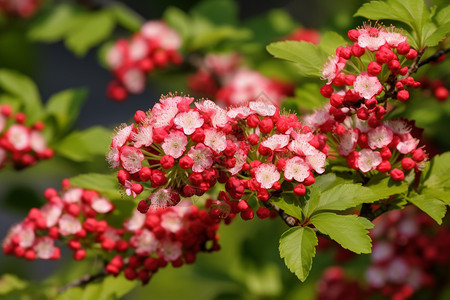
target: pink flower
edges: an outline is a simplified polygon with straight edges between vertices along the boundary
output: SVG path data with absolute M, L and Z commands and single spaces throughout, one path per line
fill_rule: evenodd
M 294 179 L 298 182 L 303 182 L 310 174 L 310 169 L 307 163 L 301 158 L 297 156 L 293 157 L 293 158 L 286 160 L 286 165 L 284 169 L 284 176 L 287 180 L 292 181 L 290 180 Z
M 146 78 L 145 73 L 140 70 L 136 68 L 133 68 L 128 70 L 124 73 L 122 81 L 124 85 L 128 91 L 134 94 L 139 94 L 143 92 L 145 88 L 145 84 Z
M 382 159 L 380 153 L 376 151 L 373 151 L 369 149 L 364 149 L 359 152 L 358 165 L 360 170 L 365 173 L 376 169 L 376 168 L 382 161 Z
M 185 150 L 186 150 L 186 146 L 188 142 L 186 135 L 180 131 L 176 130 L 175 130 L 173 131 L 172 131 L 166 136 L 162 145 L 165 154 L 170 155 L 176 159 L 182 156 Z
M 212 101 L 208 99 L 205 100 L 200 102 L 196 102 L 195 105 L 199 111 L 205 113 L 211 118 L 211 122 L 214 128 L 221 127 L 225 126 L 229 120 L 227 116 L 227 112 Z
M 395 134 L 404 134 L 409 133 L 412 129 L 410 124 L 404 119 L 395 119 L 393 120 L 389 120 L 385 122 L 384 121 L 385 127 L 386 126 L 392 130 Z
M 116 132 L 112 140 L 112 147 L 119 148 L 123 146 L 127 141 L 130 136 L 131 133 L 134 125 L 132 124 L 128 126 L 125 124 L 121 124 L 116 130 Z
M 399 43 L 406 42 L 407 38 L 406 36 L 402 35 L 402 33 L 400 32 L 396 32 L 394 27 L 392 27 L 385 29 L 380 31 L 380 32 L 379 36 L 384 39 L 387 44 L 391 47 L 397 47 Z
M 281 134 L 274 134 L 262 142 L 261 145 L 270 149 L 274 151 L 277 150 L 281 149 L 287 146 L 289 142 L 290 138 L 289 135 Z
M 275 165 L 271 164 L 262 164 L 256 169 L 255 176 L 256 180 L 260 183 L 262 188 L 267 189 L 268 189 L 272 188 L 273 184 L 279 180 L 280 178 L 280 174 L 276 169 Z
M 247 157 L 247 155 L 245 151 L 241 149 L 237 150 L 234 156 L 235 159 L 236 157 L 236 163 L 234 167 L 227 170 L 229 171 L 231 175 L 235 175 L 239 172 L 240 172 L 243 166 L 246 161 Z
M 170 188 L 164 189 L 164 188 L 157 191 L 150 195 L 149 199 L 151 202 L 151 206 L 156 209 L 157 208 L 164 208 L 173 204 L 172 195 L 172 191 Z
M 234 107 L 228 108 L 227 115 L 229 118 L 234 119 L 244 119 L 248 117 L 252 112 L 252 110 L 247 106 L 237 106 L 239 107 Z
M 110 48 L 106 56 L 106 64 L 112 69 L 116 69 L 120 67 L 123 63 L 124 59 L 124 51 L 126 51 L 125 47 L 127 47 L 127 43 L 120 43 L 125 41 L 119 40 L 115 45 Z
M 37 153 L 39 153 L 43 151 L 47 148 L 47 144 L 45 139 L 43 135 L 38 131 L 32 130 L 30 134 L 30 145 L 31 149 Z
M 131 218 L 124 222 L 124 226 L 128 231 L 133 232 L 137 231 L 137 230 L 141 229 L 144 224 L 146 219 L 146 215 L 139 212 L 140 211 L 134 210 Z
M 8 141 L 16 150 L 21 151 L 26 149 L 30 147 L 30 137 L 28 128 L 22 125 L 16 124 L 10 126 L 5 135 Z
M 104 214 L 105 214 L 113 210 L 115 208 L 114 207 L 110 201 L 107 198 L 103 197 L 95 197 L 92 201 L 91 206 L 93 210 L 99 213 Z
M 119 167 L 120 163 L 119 164 L 120 156 L 120 152 L 118 148 L 114 148 L 112 146 L 106 155 L 106 159 L 108 163 L 111 168 L 115 168 Z
M 75 234 L 81 230 L 82 226 L 79 220 L 71 215 L 67 214 L 65 214 L 58 220 L 59 231 L 61 235 L 66 236 Z
M 144 24 L 141 29 L 141 34 L 146 38 L 158 42 L 160 47 L 166 50 L 176 50 L 180 48 L 182 44 L 182 40 L 178 33 L 169 27 L 162 21 L 149 21 Z
M 274 106 L 273 104 L 263 101 L 251 101 L 249 104 L 249 108 L 259 115 L 262 116 L 272 116 L 275 114 L 276 110 L 275 104 Z
M 168 126 L 172 123 L 174 118 L 178 112 L 177 104 L 172 101 L 168 101 L 168 99 L 172 99 L 173 98 L 169 98 L 163 103 L 168 103 L 166 104 L 156 103 L 153 108 L 152 110 L 153 116 L 152 120 L 153 122 L 153 126 L 156 128 L 164 127 Z
M 205 145 L 200 143 L 193 147 L 189 150 L 188 155 L 189 156 L 194 160 L 194 164 L 191 169 L 195 172 L 202 172 L 206 169 L 208 169 L 212 166 L 213 162 L 213 154 L 210 148 L 206 147 Z
M 120 157 L 120 159 L 122 163 L 123 168 L 127 171 L 132 174 L 137 173 L 142 167 L 142 161 L 144 160 L 144 156 L 140 150 L 133 147 L 125 146 L 123 146 L 121 150 Z
M 143 146 L 147 146 L 146 147 L 150 146 L 153 142 L 153 130 L 152 126 L 140 126 L 137 131 L 137 133 L 132 133 L 132 139 L 134 142 L 134 147 L 139 148 Z
M 138 61 L 144 58 L 148 55 L 148 50 L 147 41 L 143 38 L 141 36 L 137 35 L 130 41 L 129 48 L 129 55 L 131 60 L 134 61 Z
M 404 134 L 400 135 L 401 140 L 397 145 L 396 147 L 399 152 L 403 154 L 407 154 L 412 152 L 412 151 L 416 149 L 417 145 L 419 144 L 419 140 L 414 139 L 410 133 L 406 133 L 408 134 Z
M 309 142 L 310 141 L 314 138 L 314 136 L 311 132 L 307 134 L 298 134 L 292 142 L 288 145 L 288 149 L 293 152 L 299 155 L 305 155 L 305 156 L 314 154 L 316 150 Z
M 345 67 L 345 62 L 341 60 L 338 56 L 333 56 L 329 58 L 327 62 L 324 66 L 322 71 L 322 75 L 321 79 L 324 80 L 328 80 L 327 84 L 331 84 L 334 79 L 339 72 Z
M 180 230 L 183 226 L 183 222 L 180 216 L 176 212 L 172 211 L 168 211 L 161 215 L 161 226 L 165 229 L 170 232 L 175 233 Z
M 379 126 L 373 129 L 372 129 L 367 133 L 368 137 L 368 144 L 371 149 L 383 148 L 383 147 L 388 145 L 392 142 L 393 138 L 393 133 L 390 129 L 385 126 Z
M 318 174 L 322 174 L 325 170 L 324 168 L 326 163 L 326 155 L 323 153 L 314 148 L 315 151 L 311 154 L 307 155 L 305 159 L 309 164 Z
M 368 77 L 367 72 L 361 72 L 356 79 L 353 85 L 354 89 L 359 95 L 365 99 L 369 99 L 377 95 L 381 92 L 383 87 L 382 86 L 377 77 L 373 76 L 369 76 Z
M 58 205 L 50 204 L 50 203 L 45 205 L 40 209 L 42 214 L 46 220 L 46 224 L 48 228 L 52 227 L 56 225 L 62 213 L 62 207 Z
M 201 117 L 198 111 L 190 110 L 189 111 L 180 113 L 175 117 L 174 122 L 178 129 L 182 129 L 186 135 L 191 135 L 196 129 L 200 127 L 204 124 L 204 120 Z
M 79 188 L 72 188 L 68 190 L 63 194 L 62 199 L 65 203 L 79 203 L 81 202 L 81 198 L 83 193 L 83 189 Z
M 33 249 L 36 253 L 37 258 L 44 259 L 51 259 L 55 251 L 54 240 L 49 237 L 45 236 L 40 238 L 39 239 L 33 247 Z
M 205 135 L 204 144 L 211 148 L 215 152 L 219 153 L 225 150 L 227 145 L 226 138 L 225 134 L 213 128 L 211 128 L 204 131 Z
M 347 130 L 343 135 L 339 136 L 339 145 L 337 146 L 337 150 L 340 155 L 344 156 L 348 156 L 351 152 L 355 150 L 356 144 L 358 138 L 358 134 L 353 130 Z
M 386 43 L 385 39 L 384 37 L 380 35 L 375 35 L 377 36 L 372 35 L 367 32 L 364 32 L 358 36 L 358 44 L 360 47 L 369 49 L 371 51 L 375 51 L 377 50 Z
M 168 239 L 166 239 L 161 243 L 160 248 L 161 251 L 166 262 L 167 261 L 173 261 L 177 259 L 181 256 L 182 252 L 182 245 L 180 242 L 176 241 L 172 241 Z
M 159 242 L 158 241 L 152 232 L 147 229 L 143 229 L 141 232 L 131 238 L 130 241 L 131 245 L 136 248 L 135 249 L 136 254 L 141 255 L 147 255 L 147 256 L 153 253 L 157 250 Z

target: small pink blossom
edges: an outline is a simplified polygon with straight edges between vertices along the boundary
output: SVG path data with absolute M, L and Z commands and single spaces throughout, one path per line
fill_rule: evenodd
M 406 42 L 407 38 L 406 36 L 402 35 L 402 33 L 400 32 L 396 32 L 394 27 L 391 28 L 387 30 L 381 30 L 379 36 L 384 39 L 387 44 L 391 47 L 397 47 L 399 43 Z
M 92 201 L 91 206 L 93 210 L 99 213 L 104 214 L 105 214 L 113 210 L 114 206 L 112 204 L 107 198 L 103 197 L 95 197 Z
M 144 146 L 148 147 L 149 146 L 153 143 L 153 130 L 152 126 L 140 126 L 137 131 L 137 133 L 132 132 L 132 139 L 134 143 L 133 146 L 137 148 Z
M 150 195 L 149 199 L 151 202 L 151 206 L 156 209 L 159 208 L 164 208 L 169 206 L 173 204 L 172 195 L 172 190 L 169 188 L 165 189 L 163 188 L 155 192 Z
M 124 85 L 128 91 L 134 94 L 139 94 L 143 92 L 145 88 L 145 84 L 146 78 L 145 73 L 138 69 L 134 68 L 128 70 L 124 73 L 122 81 Z
M 353 85 L 354 89 L 361 97 L 365 99 L 369 99 L 377 95 L 381 92 L 383 87 L 376 76 L 371 76 L 367 75 L 367 72 L 361 72 L 356 79 Z
M 124 226 L 128 231 L 133 232 L 134 232 L 142 228 L 144 224 L 146 219 L 146 215 L 139 212 L 140 211 L 134 210 L 131 218 L 124 222 Z
M 342 70 L 345 66 L 345 64 L 344 60 L 339 60 L 341 59 L 337 56 L 333 56 L 329 58 L 327 62 L 324 66 L 322 71 L 322 75 L 321 79 L 324 80 L 328 80 L 327 84 L 331 84 L 334 79 L 338 73 L 342 71 Z
M 204 120 L 201 117 L 198 111 L 192 110 L 188 110 L 190 111 L 180 113 L 175 117 L 174 122 L 178 129 L 182 129 L 185 134 L 187 135 L 191 135 L 196 129 L 200 127 L 204 124 Z
M 228 108 L 227 115 L 229 118 L 236 119 L 244 119 L 249 116 L 252 112 L 252 110 L 247 106 L 237 106 L 239 107 L 234 107 Z
M 82 228 L 82 226 L 79 220 L 71 215 L 67 214 L 65 214 L 59 219 L 58 223 L 59 229 L 60 234 L 64 236 L 72 235 L 78 233 Z
M 130 41 L 129 48 L 129 55 L 131 60 L 134 61 L 138 61 L 146 57 L 148 53 L 148 48 L 147 41 L 143 38 L 140 36 L 136 36 Z
M 142 167 L 142 161 L 144 160 L 144 156 L 142 152 L 140 150 L 133 147 L 125 146 L 124 145 L 121 149 L 120 158 L 123 168 L 127 171 L 132 174 L 137 173 Z
M 152 232 L 147 229 L 143 229 L 141 232 L 131 238 L 130 241 L 131 245 L 136 248 L 135 249 L 136 254 L 141 255 L 147 255 L 147 256 L 153 253 L 157 250 L 159 242 L 158 241 Z
M 195 172 L 200 172 L 200 173 L 207 169 L 208 169 L 212 166 L 213 162 L 213 153 L 210 148 L 206 147 L 205 145 L 200 143 L 193 147 L 189 150 L 188 155 L 189 156 L 194 160 L 194 164 L 191 169 Z
M 293 158 L 286 160 L 286 165 L 284 169 L 284 176 L 287 180 L 291 181 L 290 180 L 294 179 L 298 182 L 303 182 L 310 174 L 310 169 L 307 163 L 301 158 L 297 156 L 293 157 Z
M 419 140 L 414 139 L 410 133 L 406 133 L 408 134 L 404 134 L 400 135 L 401 140 L 397 145 L 396 147 L 399 152 L 403 154 L 407 154 L 412 152 L 412 151 L 416 149 L 417 145 L 419 144 Z
M 46 224 L 48 228 L 52 227 L 56 225 L 62 213 L 62 207 L 59 205 L 50 204 L 50 203 L 45 205 L 40 209 L 42 214 L 46 220 Z
M 16 150 L 21 151 L 26 149 L 30 147 L 30 136 L 28 128 L 22 125 L 16 124 L 10 126 L 5 135 L 8 141 Z
M 237 150 L 234 156 L 235 159 L 236 157 L 236 163 L 234 167 L 227 170 L 229 171 L 231 175 L 235 175 L 239 172 L 240 172 L 243 166 L 246 161 L 247 156 L 245 151 L 241 149 Z
M 81 201 L 82 196 L 83 192 L 83 189 L 79 188 L 72 188 L 68 190 L 63 194 L 62 199 L 65 203 L 80 203 Z
M 182 156 L 185 150 L 186 150 L 186 146 L 188 142 L 186 135 L 182 132 L 177 130 L 173 130 L 175 131 L 172 131 L 166 136 L 162 145 L 165 154 L 170 155 L 176 159 Z
M 395 119 L 393 120 L 389 120 L 384 123 L 387 127 L 391 129 L 395 134 L 405 134 L 409 133 L 412 129 L 411 125 L 409 124 L 407 120 L 403 119 Z
M 262 142 L 261 145 L 274 151 L 277 150 L 281 149 L 287 146 L 289 143 L 290 138 L 289 135 L 281 134 L 274 134 Z
M 55 251 L 54 240 L 49 237 L 45 236 L 40 238 L 39 239 L 33 247 L 33 249 L 36 253 L 37 258 L 44 259 L 51 259 Z
M 275 104 L 274 106 L 273 104 L 263 101 L 253 101 L 249 102 L 249 108 L 259 115 L 262 116 L 272 116 L 275 114 L 276 110 Z
M 168 211 L 161 215 L 161 226 L 165 229 L 170 232 L 175 233 L 180 230 L 183 226 L 183 222 L 180 216 L 174 211 Z
M 30 145 L 31 149 L 37 153 L 39 153 L 43 151 L 47 148 L 47 144 L 45 139 L 43 135 L 38 131 L 32 130 L 30 134 Z
M 369 149 L 364 149 L 359 152 L 358 165 L 360 170 L 365 173 L 376 169 L 376 168 L 382 161 L 382 159 L 380 153 L 376 151 L 373 151 Z
M 128 43 L 119 43 L 119 42 L 110 48 L 106 56 L 106 64 L 112 69 L 116 69 L 122 65 L 124 60 L 123 48 Z
M 120 163 L 119 161 L 120 159 L 120 152 L 118 148 L 115 148 L 111 147 L 107 153 L 106 155 L 106 159 L 108 163 L 111 168 L 115 168 L 119 167 Z
M 277 170 L 274 164 L 262 164 L 261 165 L 257 167 L 255 174 L 256 181 L 260 183 L 262 188 L 267 189 L 268 189 L 272 188 L 273 184 L 279 180 L 280 178 L 280 174 Z
M 368 137 L 368 144 L 371 149 L 375 149 L 379 148 L 380 149 L 388 145 L 392 142 L 393 138 L 393 133 L 388 127 L 384 126 L 379 126 L 373 129 L 372 129 L 367 133 Z
M 347 130 L 343 135 L 339 136 L 339 145 L 337 146 L 337 150 L 339 154 L 345 157 L 349 155 L 351 152 L 355 150 L 356 144 L 358 138 L 358 134 L 353 130 Z
M 226 138 L 225 134 L 224 133 L 213 128 L 211 128 L 204 131 L 205 135 L 204 144 L 211 148 L 215 152 L 219 153 L 225 150 L 227 145 Z
M 166 239 L 161 243 L 160 247 L 160 251 L 161 251 L 165 261 L 173 261 L 177 259 L 181 256 L 182 252 L 182 245 L 180 242 L 176 241 L 172 241 L 168 239 Z
M 371 51 L 375 51 L 377 50 L 386 43 L 385 39 L 384 37 L 380 35 L 375 35 L 377 36 L 372 35 L 367 32 L 364 32 L 358 36 L 358 44 L 360 47 L 369 49 Z
M 311 154 L 307 155 L 305 159 L 308 163 L 318 174 L 322 174 L 325 170 L 324 168 L 326 163 L 326 155 L 323 153 L 314 148 L 315 151 Z
M 119 148 L 123 146 L 127 141 L 130 136 L 131 133 L 134 125 L 132 124 L 128 126 L 125 124 L 121 124 L 116 130 L 116 132 L 112 140 L 112 147 Z

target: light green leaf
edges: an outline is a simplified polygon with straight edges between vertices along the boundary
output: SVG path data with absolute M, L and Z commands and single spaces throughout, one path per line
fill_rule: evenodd
M 318 84 L 314 83 L 305 83 L 296 89 L 295 94 L 296 99 L 295 99 L 297 106 L 303 109 L 311 109 L 309 110 L 317 109 L 323 107 L 325 103 L 329 101 L 329 100 L 325 98 L 316 92 L 321 88 Z
M 428 188 L 441 189 L 445 187 L 450 188 L 450 152 L 446 152 L 436 156 L 431 160 L 426 169 L 422 172 L 421 177 L 421 186 L 418 188 L 424 187 Z
M 294 30 L 299 27 L 299 24 L 293 19 L 289 13 L 282 9 L 272 9 L 265 14 L 251 19 L 244 24 L 245 27 L 251 29 L 254 34 L 253 39 L 254 40 L 265 45 L 273 41 L 278 39 L 282 36 L 286 36 Z
M 22 280 L 16 276 L 11 274 L 3 274 L 0 278 L 0 295 L 5 295 L 13 291 L 17 290 L 21 290 L 25 289 L 28 285 L 28 282 Z
M 72 5 L 67 3 L 62 3 L 59 5 L 53 5 L 48 12 L 40 15 L 38 17 L 33 23 L 28 32 L 28 37 L 32 40 L 36 41 L 53 42 L 63 39 L 69 30 L 73 28 L 81 14 L 79 9 Z
M 106 195 L 110 200 L 117 199 L 121 199 L 121 195 L 117 178 L 115 173 L 113 174 L 107 174 L 89 173 L 76 176 L 69 179 L 71 185 L 76 187 L 80 187 L 84 189 L 95 190 L 102 194 Z
M 325 234 L 340 244 L 344 248 L 359 254 L 362 253 L 371 253 L 371 238 L 369 237 L 367 228 L 368 224 L 365 222 L 360 221 L 360 217 L 353 215 L 339 215 L 328 212 L 324 212 L 315 215 L 311 218 L 311 222 L 320 232 Z
M 441 201 L 437 199 L 424 194 L 420 195 L 415 195 L 406 199 L 413 204 L 426 213 L 432 218 L 439 224 L 442 224 L 442 219 L 445 215 L 447 210 L 446 204 Z
M 289 215 L 294 217 L 300 220 L 303 220 L 300 198 L 291 193 L 285 193 L 283 197 L 284 198 L 272 198 L 271 201 L 286 213 Z
M 176 7 L 170 7 L 165 10 L 162 18 L 166 21 L 168 25 L 176 30 L 185 41 L 188 38 L 192 35 L 192 29 L 191 19 L 185 12 L 180 9 Z
M 334 55 L 337 47 L 342 46 L 346 46 L 347 42 L 346 41 L 342 36 L 335 32 L 329 31 L 327 31 L 322 35 L 321 40 L 319 46 L 319 48 L 329 55 Z
M 119 277 L 107 276 L 103 281 L 95 283 L 91 283 L 84 287 L 83 288 L 79 287 L 72 288 L 57 296 L 54 300 L 67 300 L 71 299 L 84 300 L 102 300 L 119 299 L 133 289 L 137 284 L 137 282 L 128 280 L 122 275 L 117 276 Z
M 234 41 L 245 40 L 251 37 L 251 32 L 246 29 L 239 29 L 232 26 L 220 26 L 222 27 L 210 28 L 200 34 L 194 34 L 189 46 L 190 51 L 195 50 L 211 47 L 225 40 L 230 40 Z
M 133 32 L 139 31 L 143 24 L 142 17 L 132 10 L 125 5 L 119 2 L 112 2 L 114 3 L 107 8 L 111 11 L 117 22 L 119 24 L 125 28 Z
M 424 45 L 431 47 L 438 45 L 439 43 L 440 42 L 448 36 L 450 31 L 450 21 L 448 22 L 443 24 L 438 27 L 432 23 L 431 22 L 426 24 L 425 25 L 423 29 L 424 39 Z
M 380 175 L 373 176 L 365 186 L 373 192 L 360 195 L 364 203 L 372 203 L 378 200 L 386 199 L 393 195 L 402 194 L 407 192 L 409 186 L 405 182 L 401 181 L 394 181 L 391 177 L 387 177 L 383 174 L 378 174 Z
M 284 260 L 286 265 L 291 272 L 295 273 L 298 278 L 302 281 L 305 281 L 312 267 L 312 260 L 316 252 L 315 247 L 317 246 L 318 242 L 315 232 L 310 227 L 293 227 L 282 234 L 279 247 L 280 255 Z
M 110 131 L 100 126 L 96 126 L 83 131 L 73 132 L 54 146 L 54 149 L 57 154 L 77 162 L 91 161 L 98 155 L 105 155 L 109 145 L 111 142 L 110 135 Z
M 448 22 L 449 22 L 450 18 L 450 5 L 447 5 L 447 6 L 439 10 L 438 11 L 436 15 L 435 19 L 438 23 L 439 24 L 444 24 Z
M 53 95 L 49 99 L 46 104 L 46 112 L 48 116 L 53 116 L 57 123 L 57 127 L 58 135 L 63 134 L 69 130 L 78 116 L 83 103 L 84 103 L 87 94 L 87 90 L 83 88 L 78 89 L 71 89 L 63 91 Z
M 316 209 L 320 202 L 321 196 L 321 192 L 320 188 L 315 185 L 311 185 L 313 186 L 308 187 L 305 194 L 301 197 L 299 197 L 304 217 L 309 218 Z
M 351 183 L 351 181 L 340 177 L 338 177 L 333 173 L 327 173 L 327 174 L 316 176 L 315 180 L 316 180 L 314 185 L 320 187 L 320 191 L 325 191 L 334 187 L 341 184 L 347 183 Z
M 438 188 L 423 188 L 421 194 L 426 195 L 429 197 L 438 199 L 442 201 L 448 205 L 450 205 L 450 187 L 448 188 L 444 188 L 446 187 L 438 189 Z
M 201 2 L 194 7 L 190 12 L 193 16 L 197 15 L 209 19 L 213 23 L 217 25 L 236 25 L 238 18 L 238 8 L 235 2 L 231 0 L 207 0 Z
M 104 10 L 97 12 L 86 14 L 78 21 L 76 26 L 70 31 L 66 40 L 65 41 L 66 46 L 76 54 L 76 55 L 81 56 L 85 55 L 89 49 L 99 44 L 109 37 L 114 27 L 115 23 L 114 16 L 108 11 Z
M 24 106 L 24 112 L 26 113 L 28 122 L 31 124 L 38 120 L 42 117 L 42 105 L 38 90 L 35 83 L 31 79 L 24 75 L 12 70 L 0 69 L 0 88 L 6 92 L 17 98 L 21 100 Z
M 370 203 L 378 200 L 374 196 L 371 190 L 358 184 L 343 184 L 334 187 L 322 193 L 319 201 L 315 209 L 315 212 L 319 212 L 321 210 L 345 210 L 359 205 L 366 202 L 369 198 L 364 195 L 372 195 Z
M 303 41 L 283 41 L 269 44 L 266 48 L 268 52 L 275 57 L 291 61 L 297 63 L 299 70 L 300 74 L 304 76 L 315 77 L 321 77 L 321 69 L 324 64 L 326 57 L 325 53 L 316 46 L 314 44 Z

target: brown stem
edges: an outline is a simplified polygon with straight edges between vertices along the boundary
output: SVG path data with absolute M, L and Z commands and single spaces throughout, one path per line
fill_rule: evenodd
M 58 289 L 58 294 L 61 294 L 67 290 L 74 287 L 82 287 L 90 283 L 99 279 L 102 279 L 108 275 L 108 274 L 104 268 L 101 271 L 95 274 L 87 274 L 78 279 L 71 282 L 63 286 Z
M 405 78 L 416 72 L 418 70 L 420 62 L 420 60 L 424 53 L 427 48 L 427 47 L 424 48 L 418 51 L 417 55 L 412 64 L 408 70 L 407 74 L 403 77 Z
M 436 53 L 429 57 L 418 63 L 418 68 L 426 64 L 437 61 L 441 56 L 449 52 L 450 52 L 450 48 L 446 48 L 448 49 L 442 49 L 436 52 Z

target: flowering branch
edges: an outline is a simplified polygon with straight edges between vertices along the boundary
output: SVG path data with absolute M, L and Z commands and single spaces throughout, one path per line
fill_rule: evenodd
M 108 275 L 108 274 L 104 268 L 95 274 L 87 274 L 83 276 L 79 279 L 73 281 L 65 285 L 58 289 L 58 294 L 61 294 L 67 290 L 74 287 L 81 287 L 86 286 L 86 285 L 99 279 L 102 279 Z

